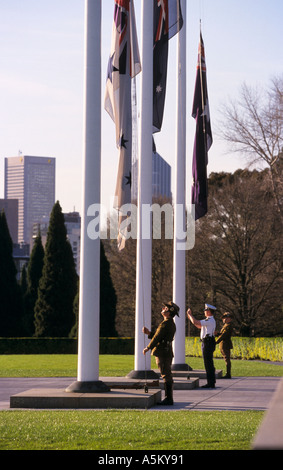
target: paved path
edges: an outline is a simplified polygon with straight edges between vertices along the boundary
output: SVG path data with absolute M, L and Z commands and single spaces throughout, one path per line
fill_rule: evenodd
M 237 377 L 230 379 L 218 379 L 216 385 L 216 389 L 202 389 L 201 387 L 190 390 L 178 390 L 174 391 L 174 406 L 168 407 L 153 407 L 148 410 L 196 410 L 200 411 L 217 410 L 267 410 L 273 395 L 279 384 L 282 378 L 280 377 Z M 67 388 L 76 378 L 0 378 L 0 410 L 5 410 L 10 409 L 10 396 L 34 388 Z M 200 379 L 199 386 L 203 385 L 207 381 Z

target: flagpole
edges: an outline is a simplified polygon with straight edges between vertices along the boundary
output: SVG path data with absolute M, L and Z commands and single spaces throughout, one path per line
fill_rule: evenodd
M 99 346 L 100 302 L 100 238 L 91 239 L 87 232 L 87 226 L 89 222 L 88 211 L 91 205 L 100 203 L 101 138 L 101 0 L 85 0 L 85 68 L 84 103 L 83 182 L 83 201 L 81 235 L 80 295 L 78 330 L 78 365 L 77 380 L 65 390 L 69 392 L 96 393 L 109 391 L 108 386 L 99 380 Z
M 151 330 L 151 303 L 152 241 L 151 229 L 148 238 L 143 237 L 143 227 L 142 210 L 145 204 L 152 205 L 152 123 L 153 105 L 152 92 L 151 94 L 153 79 L 153 2 L 146 0 L 142 0 L 142 24 L 141 57 L 142 61 L 141 84 L 141 106 L 139 158 L 138 175 L 138 209 L 137 232 L 136 288 L 135 342 L 135 363 L 134 370 L 129 373 L 126 377 L 137 378 L 154 378 L 158 377 L 156 373 L 150 370 L 151 359 L 150 355 L 143 356 L 143 349 L 149 342 L 142 331 L 143 325 Z
M 176 142 L 175 185 L 174 218 L 174 247 L 173 270 L 173 300 L 180 308 L 179 318 L 175 316 L 176 330 L 175 338 L 173 343 L 174 357 L 172 365 L 172 370 L 188 370 L 189 366 L 185 363 L 185 337 L 186 285 L 186 268 L 185 264 L 186 258 L 186 251 L 184 248 L 186 240 L 186 191 L 185 187 L 186 183 L 186 0 L 181 0 L 181 8 L 184 20 L 182 28 L 179 32 L 177 40 L 177 103 Z M 179 245 L 183 243 L 183 249 L 177 249 Z

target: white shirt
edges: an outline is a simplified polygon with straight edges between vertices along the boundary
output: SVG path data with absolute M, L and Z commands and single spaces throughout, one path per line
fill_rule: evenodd
M 200 321 L 201 325 L 201 329 L 200 338 L 202 339 L 206 337 L 207 336 L 205 335 L 214 336 L 215 328 L 216 328 L 216 324 L 215 320 L 213 316 L 210 316 L 205 319 Z

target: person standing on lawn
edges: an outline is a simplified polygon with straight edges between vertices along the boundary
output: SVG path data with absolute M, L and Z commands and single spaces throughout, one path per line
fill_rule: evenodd
M 202 345 L 202 353 L 206 372 L 207 384 L 201 387 L 203 388 L 215 388 L 215 371 L 213 359 L 213 355 L 215 348 L 215 333 L 216 323 L 213 315 L 213 311 L 217 308 L 209 304 L 205 304 L 204 315 L 205 313 L 205 320 L 198 320 L 193 316 L 190 307 L 187 311 L 187 315 L 189 319 L 197 328 L 201 329 L 200 338 Z
M 144 326 L 142 330 L 151 340 L 147 347 L 142 350 L 144 355 L 150 350 L 151 350 L 156 359 L 156 363 L 160 371 L 161 376 L 164 382 L 165 398 L 159 405 L 173 405 L 173 380 L 171 367 L 173 356 L 174 358 L 172 344 L 176 330 L 176 326 L 174 320 L 175 315 L 179 316 L 179 307 L 174 302 L 170 301 L 171 302 L 163 304 L 161 313 L 163 320 L 158 327 L 154 334 L 147 328 Z
M 226 367 L 226 374 L 223 378 L 227 379 L 231 379 L 231 350 L 233 347 L 231 337 L 233 333 L 232 318 L 231 313 L 227 312 L 223 314 L 222 319 L 224 324 L 220 332 L 220 334 L 216 341 L 216 344 L 219 344 L 220 351 L 225 361 Z

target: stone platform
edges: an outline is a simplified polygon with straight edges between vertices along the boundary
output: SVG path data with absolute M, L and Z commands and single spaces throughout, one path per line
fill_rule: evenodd
M 147 380 L 143 379 L 134 379 L 123 377 L 103 377 L 99 379 L 104 382 L 110 389 L 144 389 L 145 385 L 150 389 L 164 389 L 164 384 L 162 379 L 153 380 L 151 379 Z M 198 377 L 188 379 L 186 375 L 182 376 L 174 376 L 174 390 L 190 390 L 199 387 L 199 381 Z
M 10 408 L 49 409 L 75 409 L 126 408 L 147 409 L 155 405 L 161 401 L 161 389 L 164 389 L 163 381 L 158 380 L 131 379 L 123 377 L 100 377 L 100 379 L 110 390 L 109 392 L 99 393 L 91 393 L 71 392 L 66 389 L 44 388 L 27 390 L 10 397 Z M 189 379 L 185 376 L 181 377 L 174 377 L 174 390 L 190 390 L 198 387 L 199 383 L 199 378 Z
M 206 379 L 206 374 L 205 370 L 201 370 L 195 369 L 196 370 L 182 371 L 172 371 L 172 372 L 174 379 L 177 378 L 187 378 L 192 379 L 196 378 L 201 379 Z M 215 370 L 215 378 L 218 379 L 222 378 L 222 370 Z
M 155 405 L 161 401 L 161 390 L 149 390 L 147 394 L 142 390 L 117 390 L 104 393 L 72 393 L 68 392 L 64 389 L 57 389 L 51 388 L 49 389 L 34 389 L 28 390 L 10 397 L 10 408 L 35 409 L 101 409 L 124 408 L 147 409 Z
M 91 393 L 71 392 L 66 389 L 56 388 L 50 388 L 30 389 L 14 395 L 10 396 L 10 408 L 49 409 L 76 409 L 125 408 L 148 409 L 155 405 L 161 401 L 161 392 L 164 388 L 163 380 L 160 377 L 159 371 L 156 370 L 157 379 L 135 379 L 124 377 L 100 377 L 99 380 L 109 388 L 108 392 Z M 174 390 L 191 390 L 199 387 L 199 379 L 206 379 L 205 371 L 199 370 L 191 370 L 189 371 L 173 371 Z M 216 378 L 222 378 L 222 371 L 216 371 Z

